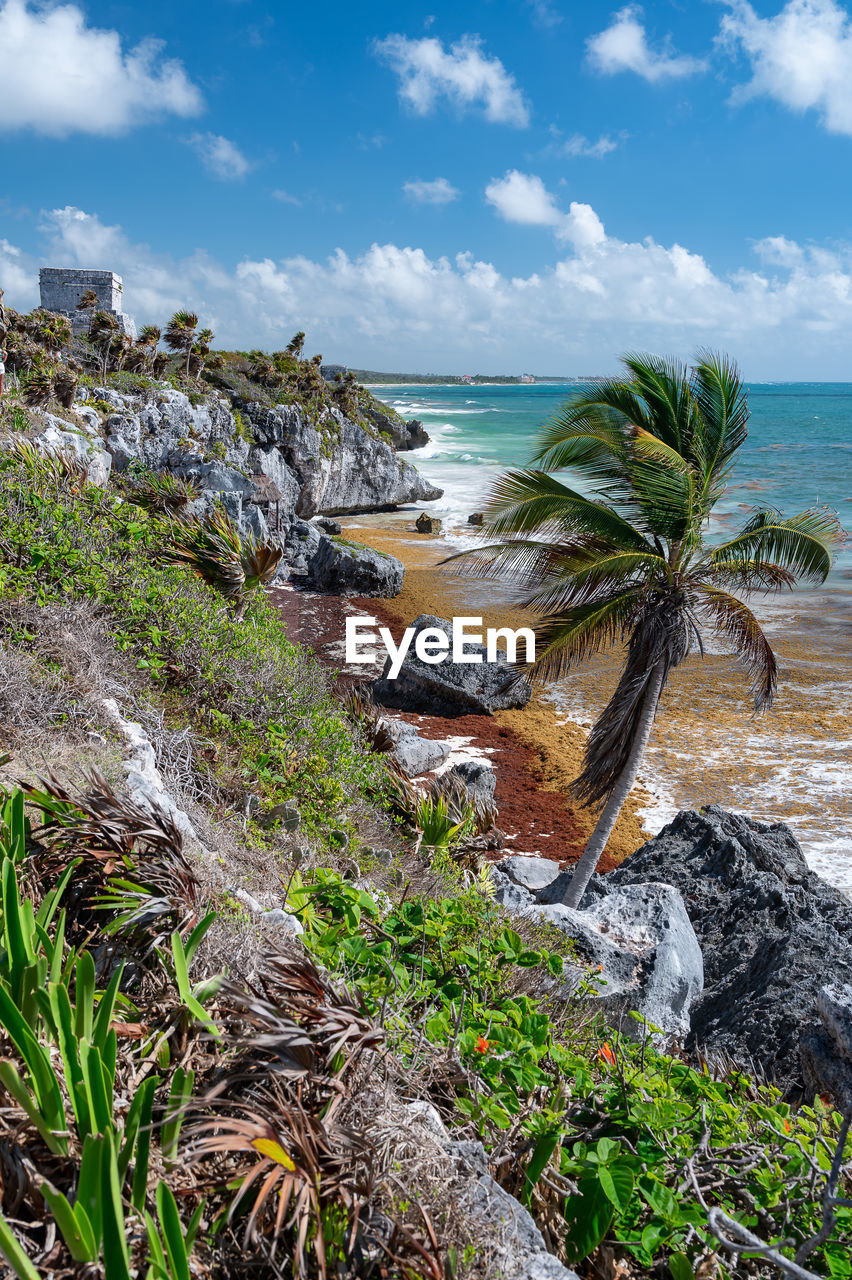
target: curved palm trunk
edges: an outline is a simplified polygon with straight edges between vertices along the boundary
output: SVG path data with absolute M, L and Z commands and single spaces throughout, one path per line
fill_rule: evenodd
M 602 812 L 581 857 L 575 866 L 572 878 L 564 899 L 564 905 L 574 908 L 578 907 L 587 886 L 597 866 L 625 802 L 634 785 L 651 732 L 664 681 L 664 663 L 659 661 L 653 669 L 643 699 L 643 704 L 634 741 L 624 768 L 613 791 Z

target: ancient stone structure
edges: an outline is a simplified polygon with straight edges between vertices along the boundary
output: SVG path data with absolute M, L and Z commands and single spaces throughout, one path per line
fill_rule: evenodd
M 115 318 L 123 332 L 132 338 L 136 338 L 136 327 L 133 318 L 123 312 L 123 286 L 121 277 L 112 271 L 69 268 L 47 268 L 39 271 L 40 303 L 42 308 L 65 315 L 70 321 L 75 332 L 84 331 L 88 326 L 90 316 L 88 311 L 80 312 L 76 308 L 86 290 L 92 290 L 98 298 L 98 309 L 107 312 Z

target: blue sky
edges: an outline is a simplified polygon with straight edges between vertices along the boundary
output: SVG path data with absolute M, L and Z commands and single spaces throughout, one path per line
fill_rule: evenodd
M 178 306 L 192 305 L 226 345 L 278 347 L 300 326 L 326 358 L 381 369 L 579 373 L 611 370 L 621 350 L 637 347 L 687 355 L 699 345 L 723 346 L 739 358 L 750 378 L 850 378 L 852 292 L 852 15 L 834 0 L 707 0 L 614 6 L 553 0 L 495 0 L 485 3 L 270 5 L 262 0 L 60 5 L 0 0 L 0 282 L 14 306 L 34 305 L 38 265 L 110 266 L 124 275 L 126 306 L 141 321 L 161 319 Z

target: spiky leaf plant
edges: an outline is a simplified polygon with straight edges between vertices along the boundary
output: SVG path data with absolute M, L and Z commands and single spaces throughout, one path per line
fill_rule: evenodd
M 179 310 L 173 314 L 163 333 L 163 339 L 171 351 L 185 355 L 186 360 L 185 373 L 189 377 L 189 364 L 193 346 L 196 340 L 196 333 L 199 321 L 197 314 L 187 310 Z
M 242 537 L 226 512 L 218 506 L 201 521 L 188 522 L 175 526 L 171 543 L 162 556 L 168 562 L 188 565 L 233 604 L 239 614 L 248 594 L 272 579 L 283 555 L 283 548 L 259 542 L 250 534 Z
M 192 477 L 181 477 L 169 472 L 155 472 L 147 471 L 140 475 L 130 476 L 124 489 L 128 497 L 134 502 L 148 510 L 164 514 L 175 514 L 183 510 L 200 497 L 202 490 L 200 483 Z
M 708 520 L 722 495 L 737 452 L 747 438 L 748 397 L 735 365 L 724 356 L 701 352 L 693 369 L 650 355 L 625 356 L 626 378 L 599 380 L 572 399 L 544 431 L 536 458 L 542 469 L 509 472 L 496 483 L 486 514 L 486 533 L 499 540 L 464 555 L 471 573 L 506 577 L 527 589 L 527 605 L 542 616 L 532 677 L 555 681 L 587 657 L 622 639 L 626 642 L 625 666 L 615 692 L 589 736 L 581 773 L 571 791 L 581 803 L 604 807 L 572 880 L 566 903 L 577 907 L 637 775 L 666 679 L 694 647 L 701 648 L 702 627 L 722 636 L 746 667 L 757 711 L 771 703 L 777 684 L 777 660 L 756 616 L 738 596 L 789 588 L 799 581 L 824 582 L 840 532 L 835 514 L 814 508 L 788 518 L 769 508 L 755 512 L 737 534 L 714 543 L 708 536 Z M 579 481 L 575 489 L 552 473 L 569 472 Z

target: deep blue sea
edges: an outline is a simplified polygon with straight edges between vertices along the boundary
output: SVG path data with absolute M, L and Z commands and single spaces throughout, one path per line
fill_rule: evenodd
M 711 638 L 709 652 L 717 664 L 693 660 L 671 678 L 641 779 L 652 797 L 643 811 L 646 830 L 652 834 L 680 808 L 715 802 L 765 820 L 783 819 L 792 826 L 813 868 L 852 895 L 852 731 L 848 714 L 852 698 L 852 537 L 841 549 L 825 587 L 797 590 L 793 596 L 752 602 L 780 658 L 779 693 L 773 710 L 757 719 L 748 712 L 738 671 L 725 656 L 724 641 Z M 740 452 L 725 499 L 716 507 L 715 534 L 729 534 L 755 506 L 770 506 L 790 514 L 818 504 L 835 509 L 847 531 L 852 529 L 852 384 L 790 383 L 750 385 L 750 435 Z M 375 387 L 376 393 L 408 418 L 421 418 L 431 437 L 430 444 L 408 456 L 428 478 L 446 491 L 429 509 L 443 518 L 445 538 L 454 547 L 473 545 L 477 541 L 466 516 L 480 509 L 494 479 L 506 468 L 530 464 L 539 428 L 578 387 L 566 384 Z M 565 717 L 586 726 L 595 720 L 603 704 L 601 679 L 594 667 L 569 675 L 549 694 Z

